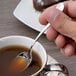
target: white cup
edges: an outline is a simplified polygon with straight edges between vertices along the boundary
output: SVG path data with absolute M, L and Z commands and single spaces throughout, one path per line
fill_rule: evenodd
M 24 46 L 30 48 L 34 41 L 33 39 L 27 37 L 21 36 L 10 36 L 6 37 L 0 38 L 0 48 L 7 46 L 16 45 L 18 45 L 21 46 L 19 45 Z M 42 45 L 38 42 L 37 41 L 33 48 L 35 52 L 36 51 L 38 53 L 42 61 L 42 65 L 41 69 L 40 69 L 35 73 L 32 75 L 30 76 L 37 76 L 43 69 L 44 67 L 46 71 L 55 70 L 56 70 L 58 69 L 55 69 L 55 65 L 51 66 L 47 65 L 48 66 L 50 66 L 45 68 L 45 66 L 47 62 L 47 56 L 46 51 Z M 60 68 L 57 70 L 61 71 L 60 70 L 64 71 L 61 69 Z M 58 64 L 56 66 L 57 67 L 60 65 Z M 54 69 L 53 68 L 54 66 Z M 51 70 L 51 68 L 52 68 L 52 69 Z
M 19 45 L 24 46 L 30 48 L 32 44 L 34 41 L 33 39 L 27 37 L 21 36 L 7 36 L 9 37 L 0 38 L 0 48 L 7 46 L 14 45 Z M 40 70 L 33 74 L 33 76 L 36 75 L 41 71 L 42 71 L 42 70 L 44 67 L 46 63 L 47 59 L 47 55 L 45 50 L 43 46 L 38 42 L 37 41 L 34 47 L 33 46 L 34 51 L 36 51 L 39 55 L 42 61 L 42 66 Z

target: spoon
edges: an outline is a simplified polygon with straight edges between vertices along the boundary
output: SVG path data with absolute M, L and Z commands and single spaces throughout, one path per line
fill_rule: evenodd
M 16 71 L 16 73 L 22 71 L 23 71 L 28 68 L 28 67 L 31 63 L 32 59 L 32 49 L 35 44 L 42 34 L 49 28 L 50 24 L 49 22 L 47 25 L 47 26 L 44 27 L 44 28 L 38 35 L 35 39 L 33 43 L 29 49 L 30 50 L 19 53 L 15 59 L 14 59 L 10 65 L 10 71 L 15 73 Z
M 17 56 L 12 62 L 10 66 L 10 70 L 13 72 L 19 72 L 23 71 L 28 68 L 31 63 L 32 59 L 32 49 L 35 44 L 42 34 L 49 28 L 50 24 L 49 22 L 47 25 L 47 26 L 44 27 L 44 28 L 38 35 L 35 39 L 29 50 L 27 52 L 25 51 L 18 54 Z M 61 11 L 63 11 L 64 7 L 64 4 L 62 3 L 58 3 L 60 4 L 56 4 L 58 5 L 55 7 Z

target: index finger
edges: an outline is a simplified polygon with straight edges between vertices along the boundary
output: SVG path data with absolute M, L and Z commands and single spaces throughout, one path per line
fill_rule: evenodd
M 64 13 L 71 17 L 72 18 L 76 18 L 76 1 L 65 1 L 64 4 L 65 9 L 64 7 Z M 44 10 L 42 14 L 40 15 L 39 20 L 41 24 L 46 25 L 48 23 L 47 20 L 47 15 L 49 11 L 53 11 L 51 10 L 56 8 L 56 5 L 52 5 L 54 6 L 49 7 L 45 10 Z

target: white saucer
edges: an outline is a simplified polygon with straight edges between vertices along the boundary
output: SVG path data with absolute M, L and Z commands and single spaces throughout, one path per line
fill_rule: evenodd
M 34 0 L 21 0 L 19 4 L 17 6 L 13 13 L 15 17 L 23 23 L 35 30 L 38 31 L 40 31 L 45 27 L 43 26 L 39 23 L 39 18 L 40 12 L 36 11 L 33 6 L 33 2 L 32 1 Z

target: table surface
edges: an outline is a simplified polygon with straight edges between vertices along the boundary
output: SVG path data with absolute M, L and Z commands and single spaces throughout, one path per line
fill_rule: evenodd
M 18 35 L 27 36 L 33 38 L 35 38 L 38 34 L 38 32 L 28 27 L 19 21 L 13 16 L 13 12 L 15 8 L 19 2 L 21 0 L 0 0 L 0 37 L 2 37 L 12 35 Z M 59 62 L 65 65 L 66 65 L 69 70 L 69 72 L 70 76 L 76 76 L 76 57 L 75 56 L 73 57 L 69 57 L 71 58 L 63 56 L 60 52 L 58 48 L 56 46 L 53 41 L 48 41 L 45 35 L 42 35 L 40 39 L 39 40 L 41 43 L 45 48 L 48 54 L 54 58 Z

